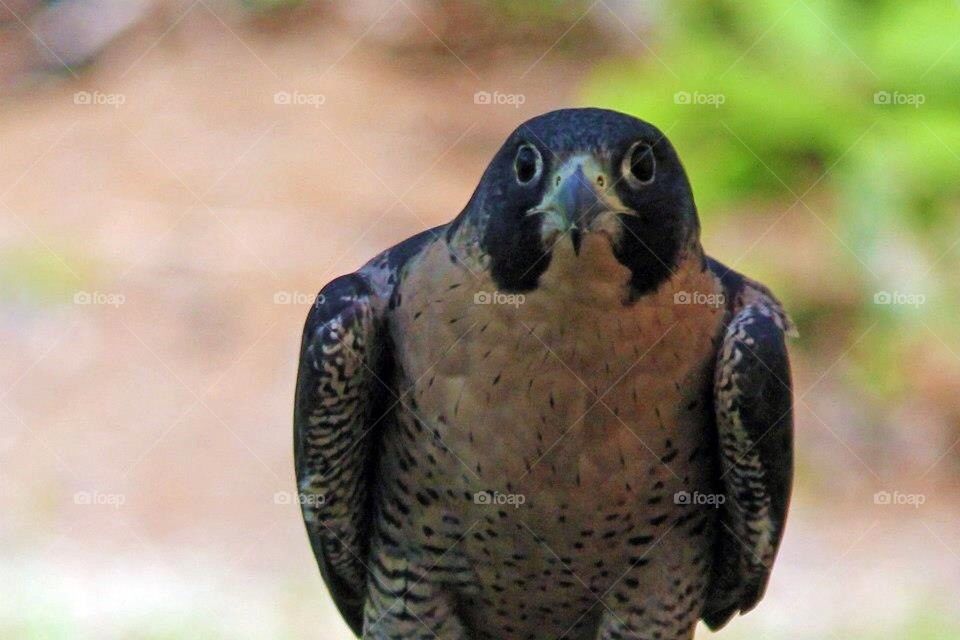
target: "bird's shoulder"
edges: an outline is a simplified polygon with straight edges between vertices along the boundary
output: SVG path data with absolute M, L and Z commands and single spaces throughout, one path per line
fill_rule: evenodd
M 708 255 L 705 259 L 707 268 L 720 283 L 730 318 L 734 317 L 748 307 L 771 320 L 785 335 L 793 337 L 797 335 L 796 328 L 781 302 L 767 286 L 738 272 Z
M 381 252 L 368 261 L 356 272 L 369 286 L 371 296 L 384 305 L 389 302 L 398 284 L 402 279 L 406 268 L 431 245 L 444 239 L 447 225 L 441 225 L 420 232 Z

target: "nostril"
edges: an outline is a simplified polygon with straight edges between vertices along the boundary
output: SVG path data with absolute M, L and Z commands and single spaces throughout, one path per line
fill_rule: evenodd
M 605 187 L 605 180 L 603 176 L 602 175 L 598 175 L 596 179 L 596 182 L 598 186 L 602 188 Z

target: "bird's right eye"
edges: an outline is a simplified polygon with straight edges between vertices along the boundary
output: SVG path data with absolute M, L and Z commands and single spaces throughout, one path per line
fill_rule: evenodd
M 541 173 L 542 165 L 542 158 L 536 148 L 528 144 L 524 144 L 518 149 L 514 165 L 516 176 L 519 183 L 523 184 L 527 184 L 534 180 Z

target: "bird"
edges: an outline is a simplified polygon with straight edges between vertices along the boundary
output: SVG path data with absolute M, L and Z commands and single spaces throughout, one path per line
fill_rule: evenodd
M 624 113 L 592 107 L 548 111 L 517 126 L 492 158 L 464 209 L 447 224 L 420 232 L 323 287 L 309 310 L 303 334 L 294 402 L 294 453 L 298 497 L 312 550 L 330 594 L 351 631 L 364 639 L 692 639 L 699 621 L 716 630 L 762 600 L 783 535 L 792 485 L 793 449 L 792 385 L 786 341 L 797 329 L 771 290 L 705 254 L 690 181 L 673 145 L 656 126 Z

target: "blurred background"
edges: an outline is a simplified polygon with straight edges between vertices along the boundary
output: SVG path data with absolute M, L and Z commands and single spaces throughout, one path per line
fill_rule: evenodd
M 673 140 L 691 175 L 710 254 L 772 286 L 796 319 L 802 336 L 791 344 L 796 384 L 798 473 L 791 521 L 767 597 L 755 612 L 730 624 L 717 638 L 946 639 L 960 637 L 960 214 L 960 6 L 956 2 L 872 0 L 537 1 L 46 0 L 0 0 L 0 624 L 2 638 L 349 638 L 317 574 L 293 494 L 290 410 L 302 321 L 317 289 L 389 245 L 458 214 L 498 145 L 520 121 L 555 107 L 583 105 L 609 106 L 653 121 Z

